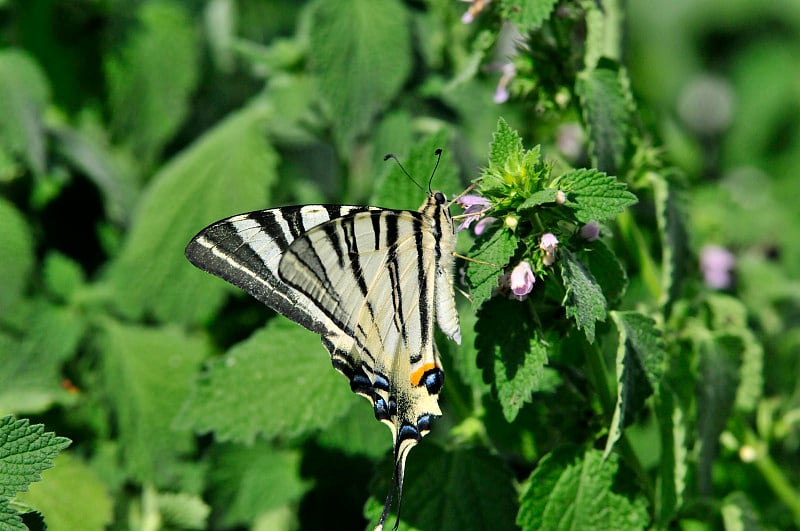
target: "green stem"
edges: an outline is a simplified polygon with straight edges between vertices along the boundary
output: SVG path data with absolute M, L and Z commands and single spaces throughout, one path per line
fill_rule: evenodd
M 773 491 L 778 497 L 789 509 L 792 513 L 795 524 L 800 528 L 800 492 L 794 489 L 781 470 L 769 454 L 766 443 L 758 438 L 756 434 L 748 427 L 744 426 L 744 439 L 746 444 L 756 449 L 756 458 L 754 463 Z
M 640 273 L 646 287 L 655 301 L 661 301 L 663 294 L 658 266 L 647 251 L 648 246 L 646 241 L 629 211 L 625 211 L 617 216 L 616 221 L 630 254 L 636 257 Z

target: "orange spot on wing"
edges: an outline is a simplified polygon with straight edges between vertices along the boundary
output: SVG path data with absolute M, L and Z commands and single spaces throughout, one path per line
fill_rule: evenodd
M 433 363 L 428 363 L 423 365 L 411 374 L 411 381 L 412 385 L 417 386 L 420 384 L 421 379 L 426 372 L 431 369 L 433 369 L 437 366 Z

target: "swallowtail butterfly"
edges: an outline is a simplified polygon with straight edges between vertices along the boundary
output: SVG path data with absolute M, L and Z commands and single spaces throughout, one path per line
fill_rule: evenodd
M 371 400 L 375 417 L 390 427 L 394 445 L 394 482 L 376 530 L 382 529 L 392 503 L 392 490 L 396 487 L 399 507 L 408 452 L 430 431 L 431 419 L 441 414 L 437 399 L 445 378 L 434 339 L 434 320 L 447 337 L 460 344 L 461 336 L 453 291 L 452 270 L 456 235 L 447 200 L 441 192 L 432 192 L 417 211 L 338 205 L 292 206 L 256 211 L 221 220 L 200 231 L 189 243 L 184 253 L 192 264 L 237 286 L 271 308 L 308 329 L 319 334 L 336 370 L 348 377 L 352 391 Z

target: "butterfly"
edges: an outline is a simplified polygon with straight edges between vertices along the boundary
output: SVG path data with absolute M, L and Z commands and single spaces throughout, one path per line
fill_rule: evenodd
M 310 205 L 281 207 L 242 214 L 218 221 L 199 232 L 189 243 L 184 253 L 192 264 L 235 285 L 283 315 L 320 336 L 335 369 L 347 376 L 352 391 L 371 400 L 375 417 L 390 428 L 393 440 L 394 467 L 393 480 L 376 530 L 382 529 L 392 504 L 393 490 L 397 490 L 398 514 L 402 492 L 406 460 L 410 450 L 430 431 L 432 418 L 442 415 L 437 401 L 444 382 L 444 373 L 434 338 L 434 321 L 446 336 L 460 345 L 461 337 L 452 279 L 456 233 L 445 194 L 429 190 L 427 199 L 417 211 L 343 205 Z

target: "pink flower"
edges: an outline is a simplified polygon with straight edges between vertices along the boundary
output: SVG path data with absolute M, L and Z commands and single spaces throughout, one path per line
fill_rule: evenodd
M 580 236 L 584 239 L 591 242 L 597 240 L 599 236 L 600 232 L 600 227 L 595 221 L 591 221 L 586 224 L 580 229 Z
M 474 235 L 481 235 L 485 230 L 487 226 L 498 219 L 494 217 L 488 216 L 476 222 L 474 229 Z
M 547 233 L 542 236 L 539 247 L 546 254 L 543 258 L 543 264 L 549 266 L 555 262 L 555 252 L 558 246 L 558 239 L 551 233 Z
M 465 195 L 457 200 L 457 203 L 465 209 L 463 216 L 466 216 L 464 220 L 456 229 L 459 231 L 466 229 L 475 221 L 479 220 L 491 205 L 491 202 L 487 199 L 477 195 Z
M 735 265 L 735 258 L 733 254 L 723 247 L 714 245 L 707 245 L 701 250 L 700 259 L 700 265 L 703 275 L 705 284 L 709 287 L 716 289 L 725 289 L 731 286 L 732 282 L 732 271 Z
M 522 261 L 516 266 L 515 266 L 510 275 L 510 287 L 512 292 L 519 301 L 523 300 L 532 290 L 535 279 L 529 263 L 526 261 Z

